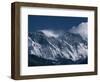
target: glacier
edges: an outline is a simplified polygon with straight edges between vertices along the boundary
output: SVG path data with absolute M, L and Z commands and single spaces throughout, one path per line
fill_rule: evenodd
M 67 32 L 69 31 L 64 32 L 60 35 L 59 33 L 55 33 L 50 30 L 51 31 L 47 30 L 38 30 L 40 31 L 33 32 L 29 32 L 28 35 L 28 66 L 39 66 L 56 65 L 62 65 L 79 64 L 87 64 L 88 62 L 88 40 L 83 38 L 84 37 L 79 34 L 70 32 Z

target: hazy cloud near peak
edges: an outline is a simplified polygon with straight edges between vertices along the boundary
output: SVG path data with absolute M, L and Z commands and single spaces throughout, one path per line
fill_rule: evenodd
M 56 38 L 60 36 L 53 31 L 51 30 L 41 30 L 41 32 L 42 32 L 48 37 L 55 37 Z
M 84 38 L 82 39 L 87 39 L 88 37 L 88 26 L 87 22 L 84 22 L 80 23 L 77 27 L 73 26 L 72 29 L 68 30 L 72 33 L 79 34 Z
M 66 32 L 70 32 L 75 34 L 79 34 L 84 38 L 82 39 L 87 40 L 88 36 L 88 26 L 87 22 L 83 22 L 81 23 L 77 26 L 78 27 L 74 26 L 68 31 Z M 47 37 L 53 37 L 57 38 L 65 32 L 64 30 L 59 30 L 61 31 L 56 30 L 44 29 L 39 31 L 43 32 Z

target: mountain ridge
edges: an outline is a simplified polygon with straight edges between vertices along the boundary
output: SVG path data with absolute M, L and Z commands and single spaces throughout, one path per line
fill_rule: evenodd
M 54 61 L 55 63 L 55 65 L 59 63 L 59 64 L 64 64 L 64 63 L 64 62 L 62 63 L 60 62 L 64 60 L 66 62 L 68 62 L 69 59 L 71 63 L 72 60 L 72 64 L 75 64 L 75 62 L 80 61 L 82 60 L 82 61 L 87 59 L 88 44 L 86 39 L 85 41 L 79 34 L 69 33 L 71 32 L 67 32 L 61 33 L 63 34 L 58 37 L 54 37 L 54 33 L 53 36 L 46 36 L 46 34 L 41 31 L 36 31 L 38 32 L 28 33 L 28 52 L 29 56 L 31 55 L 35 56 L 39 58 L 41 58 L 45 60 L 50 60 L 52 65 Z M 67 64 L 69 63 L 65 63 L 66 64 Z M 33 59 L 34 61 L 34 58 Z

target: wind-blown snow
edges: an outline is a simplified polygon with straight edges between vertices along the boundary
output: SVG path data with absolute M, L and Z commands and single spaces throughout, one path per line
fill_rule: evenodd
M 84 39 L 86 40 L 88 37 L 88 26 L 87 22 L 83 22 L 79 24 L 78 27 L 73 26 L 71 30 L 70 28 L 70 31 L 71 33 L 80 34 L 83 38 Z
M 41 32 L 42 32 L 48 37 L 55 37 L 55 38 L 59 37 L 59 35 L 55 33 L 51 30 L 41 30 Z

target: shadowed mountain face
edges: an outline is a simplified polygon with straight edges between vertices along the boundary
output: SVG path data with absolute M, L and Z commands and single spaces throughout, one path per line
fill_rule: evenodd
M 77 34 L 69 32 L 64 32 L 60 34 L 61 33 L 55 33 L 51 31 L 47 30 L 49 31 L 42 31 L 32 32 L 28 34 L 28 66 L 39 66 L 56 65 L 62 65 L 79 64 L 87 64 L 88 58 L 88 45 L 87 40 L 83 39 L 83 37 L 79 34 Z

